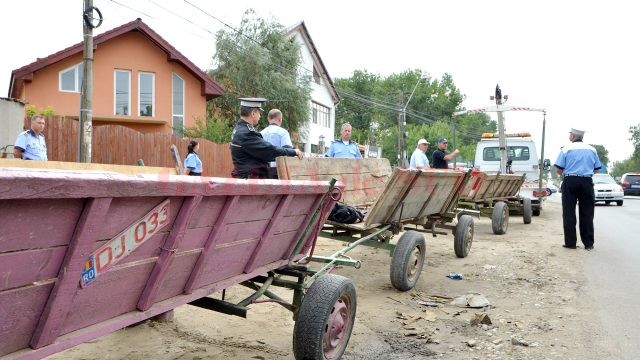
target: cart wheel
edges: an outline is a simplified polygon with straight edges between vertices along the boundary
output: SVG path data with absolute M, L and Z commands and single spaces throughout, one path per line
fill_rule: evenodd
M 455 228 L 454 239 L 454 249 L 455 253 L 458 258 L 465 258 L 469 253 L 472 245 L 474 234 L 474 221 L 472 217 L 468 215 L 464 215 L 460 217 L 460 218 Z
M 294 359 L 339 359 L 344 352 L 349 341 L 355 319 L 356 309 L 356 290 L 352 281 L 342 276 L 331 274 L 321 276 L 315 280 L 307 292 L 300 307 L 297 320 L 294 327 L 293 340 Z
M 524 224 L 530 224 L 532 221 L 532 212 L 531 199 L 529 198 L 523 198 L 523 205 L 522 203 L 523 209 L 523 218 Z
M 403 291 L 407 291 L 413 288 L 416 284 L 420 276 L 425 262 L 426 250 L 426 243 L 423 235 L 415 231 L 406 231 L 400 238 L 393 253 L 390 270 L 390 275 L 392 286 L 398 290 Z
M 493 209 L 492 216 L 492 229 L 494 234 L 499 235 L 505 234 L 507 232 L 509 217 L 509 209 L 506 203 L 501 201 L 496 203 Z

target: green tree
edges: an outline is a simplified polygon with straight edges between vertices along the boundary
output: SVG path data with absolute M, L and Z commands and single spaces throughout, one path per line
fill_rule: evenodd
M 369 73 L 365 70 L 358 70 L 349 78 L 335 80 L 337 89 L 343 99 L 336 109 L 336 130 L 345 122 L 351 123 L 354 128 L 353 136 L 359 141 L 383 146 L 383 156 L 394 162 L 397 157 L 398 129 L 398 121 L 405 104 L 408 136 L 405 140 L 407 153 L 411 154 L 419 138 L 424 138 L 432 142 L 431 153 L 439 136 L 453 139 L 453 123 L 451 119 L 452 113 L 459 110 L 464 97 L 456 86 L 450 74 L 444 74 L 441 79 L 421 79 L 422 72 L 418 70 L 409 70 L 383 77 Z M 473 159 L 476 144 L 482 132 L 495 132 L 496 124 L 485 114 L 473 114 L 456 118 L 456 146 L 460 149 L 465 160 Z M 415 93 L 409 102 L 409 96 L 415 87 Z
M 209 135 L 219 139 L 206 129 L 210 124 L 218 131 L 222 131 L 224 135 L 232 129 L 238 117 L 239 97 L 263 97 L 268 99 L 265 111 L 277 107 L 283 112 L 284 118 L 283 126 L 290 131 L 295 143 L 303 126 L 309 119 L 310 83 L 311 77 L 307 70 L 298 71 L 301 62 L 299 45 L 288 38 L 284 26 L 278 23 L 259 18 L 253 10 L 247 10 L 244 14 L 238 30 L 221 30 L 216 33 L 216 52 L 213 57 L 216 68 L 207 73 L 225 88 L 225 95 L 207 102 L 207 120 L 187 132 L 195 136 L 204 130 L 203 135 Z
M 603 166 L 608 166 L 609 160 L 608 155 L 608 151 L 603 145 L 589 144 L 594 147 L 601 162 Z

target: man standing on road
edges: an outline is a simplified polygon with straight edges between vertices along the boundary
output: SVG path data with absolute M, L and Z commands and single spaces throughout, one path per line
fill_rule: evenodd
M 298 149 L 283 148 L 275 146 L 264 140 L 261 134 L 255 128 L 259 121 L 263 110 L 261 106 L 267 100 L 262 98 L 240 98 L 241 102 L 240 111 L 240 118 L 237 123 L 232 135 L 231 150 L 232 159 L 234 166 L 232 173 L 233 178 L 248 179 L 265 179 L 269 177 L 269 162 L 274 161 L 276 156 L 296 156 L 301 160 L 304 154 Z
M 266 141 L 277 147 L 294 149 L 293 148 L 289 133 L 286 129 L 282 128 L 282 112 L 277 109 L 271 109 L 268 114 L 268 118 L 269 126 L 262 130 L 261 134 Z M 270 162 L 269 177 L 273 179 L 278 179 L 277 172 L 276 161 Z
M 429 162 L 427 157 L 425 153 L 428 149 L 429 143 L 426 139 L 420 139 L 418 142 L 417 147 L 411 156 L 410 161 L 410 165 L 409 170 L 422 170 L 429 169 Z
M 460 153 L 458 149 L 456 149 L 451 153 L 447 154 L 446 151 L 448 144 L 447 138 L 440 138 L 438 141 L 438 148 L 433 152 L 432 159 L 432 167 L 442 169 L 448 169 L 448 161 L 453 160 Z
M 362 158 L 359 148 L 357 143 L 350 140 L 352 130 L 352 126 L 348 123 L 342 124 L 341 133 L 341 139 L 333 141 L 330 146 L 326 154 L 326 157 L 341 158 Z
M 572 128 L 569 137 L 571 144 L 563 147 L 554 165 L 558 174 L 563 175 L 562 189 L 562 202 L 564 237 L 564 248 L 576 249 L 577 240 L 576 229 L 576 217 L 575 210 L 577 202 L 579 210 L 579 227 L 581 240 L 587 250 L 592 250 L 594 246 L 594 229 L 593 222 L 595 202 L 595 198 L 592 177 L 595 171 L 599 170 L 602 166 L 596 151 L 592 146 L 583 143 L 584 131 L 578 130 Z
M 31 119 L 31 128 L 19 134 L 14 145 L 14 159 L 33 160 L 41 160 L 48 161 L 45 137 L 42 133 L 45 127 L 45 118 L 41 115 L 34 115 Z

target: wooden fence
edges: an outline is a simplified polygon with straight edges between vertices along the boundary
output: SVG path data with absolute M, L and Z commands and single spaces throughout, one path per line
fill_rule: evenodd
M 138 159 L 143 159 L 145 166 L 168 167 L 174 168 L 175 164 L 170 149 L 171 145 L 175 144 L 179 150 L 183 161 L 190 138 L 180 138 L 168 133 L 142 133 L 120 125 L 94 125 L 93 130 L 92 153 L 92 163 L 127 165 L 136 165 Z M 47 140 L 47 151 L 49 160 L 60 161 L 76 162 L 78 149 L 78 120 L 54 116 L 47 118 L 44 134 Z M 229 148 L 229 144 L 217 144 L 205 139 L 195 139 L 200 143 L 199 155 L 203 163 L 203 176 L 230 177 L 233 167 Z M 25 119 L 25 126 L 29 120 Z

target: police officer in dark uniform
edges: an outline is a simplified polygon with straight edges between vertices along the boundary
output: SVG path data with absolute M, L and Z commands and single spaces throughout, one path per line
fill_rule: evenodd
M 263 110 L 261 106 L 267 100 L 263 98 L 240 98 L 241 103 L 240 110 L 240 117 L 233 132 L 231 146 L 231 154 L 234 167 L 232 174 L 233 178 L 248 179 L 265 179 L 269 178 L 269 162 L 274 161 L 277 156 L 296 156 L 302 160 L 303 154 L 300 150 L 296 149 L 277 147 L 264 140 L 260 132 L 254 128 L 258 123 Z
M 581 240 L 587 250 L 592 250 L 594 245 L 594 229 L 593 222 L 595 203 L 595 198 L 592 177 L 595 171 L 599 170 L 602 166 L 595 149 L 582 141 L 585 131 L 571 129 L 569 137 L 571 144 L 563 147 L 555 163 L 557 173 L 564 176 L 562 184 L 562 197 L 564 240 L 563 248 L 576 249 L 577 238 L 576 233 L 576 219 L 575 208 L 577 202 L 579 209 L 579 227 Z

